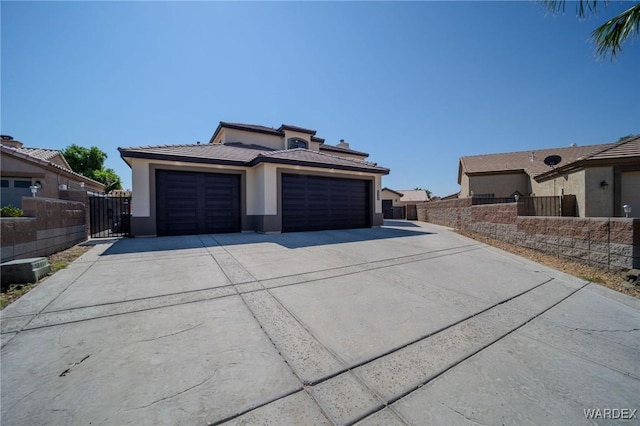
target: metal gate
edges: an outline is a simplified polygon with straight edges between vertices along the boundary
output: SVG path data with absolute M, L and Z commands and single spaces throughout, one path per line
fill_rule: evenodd
M 110 237 L 130 236 L 130 210 L 131 198 L 127 196 L 118 197 L 116 196 L 89 196 L 89 207 L 90 215 L 89 222 L 90 234 L 91 238 Z

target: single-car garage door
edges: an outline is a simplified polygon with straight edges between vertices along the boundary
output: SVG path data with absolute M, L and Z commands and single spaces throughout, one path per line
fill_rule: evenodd
M 157 235 L 180 235 L 214 233 L 237 232 L 241 231 L 240 218 L 240 175 L 230 174 L 185 172 L 179 171 L 156 170 L 156 201 Z
M 364 180 L 335 178 L 303 175 L 283 174 L 281 187 L 282 201 L 282 232 L 370 227 L 371 220 L 370 203 L 370 181 Z

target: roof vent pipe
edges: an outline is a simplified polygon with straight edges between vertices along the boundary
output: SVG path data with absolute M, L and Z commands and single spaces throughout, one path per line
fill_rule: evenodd
M 532 163 L 535 159 L 535 156 L 533 151 L 532 151 L 530 156 L 530 160 Z
M 340 139 L 340 141 L 338 145 L 337 146 L 341 148 L 349 149 L 349 143 L 345 142 L 344 139 Z
M 1 144 L 6 146 L 10 146 L 14 148 L 21 148 L 23 145 L 23 143 L 19 141 L 14 139 L 12 136 L 6 135 L 0 135 L 0 142 Z

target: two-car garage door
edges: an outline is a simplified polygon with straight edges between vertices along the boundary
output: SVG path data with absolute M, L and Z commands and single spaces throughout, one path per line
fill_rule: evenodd
M 210 173 L 164 170 L 156 170 L 156 231 L 158 235 L 179 235 L 236 232 L 241 232 L 241 180 L 239 174 Z M 370 227 L 371 221 L 371 182 L 367 180 L 351 179 L 293 174 L 281 174 L 281 204 L 282 232 L 359 228 Z
M 240 232 L 241 228 L 240 215 L 240 175 L 235 174 L 202 173 L 162 170 L 156 170 L 156 231 L 158 235 L 181 235 L 232 232 Z
M 282 232 L 359 228 L 369 227 L 371 219 L 370 214 L 370 181 L 364 180 L 289 174 L 282 174 Z

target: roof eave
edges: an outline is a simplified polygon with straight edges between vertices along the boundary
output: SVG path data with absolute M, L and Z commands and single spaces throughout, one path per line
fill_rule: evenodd
M 328 169 L 333 169 L 349 171 L 354 171 L 374 174 L 389 175 L 390 170 L 385 168 L 379 167 L 375 169 L 364 167 L 360 167 L 356 165 L 339 165 L 296 160 L 275 158 L 271 157 L 258 156 L 248 164 L 252 166 L 262 163 L 270 163 L 292 165 Z
M 237 166 L 247 166 L 248 164 L 246 161 L 238 160 L 215 159 L 198 157 L 173 155 L 168 154 L 148 153 L 144 153 L 119 149 L 121 157 L 126 161 L 126 158 L 134 158 L 154 160 L 184 162 L 188 163 L 209 164 Z

